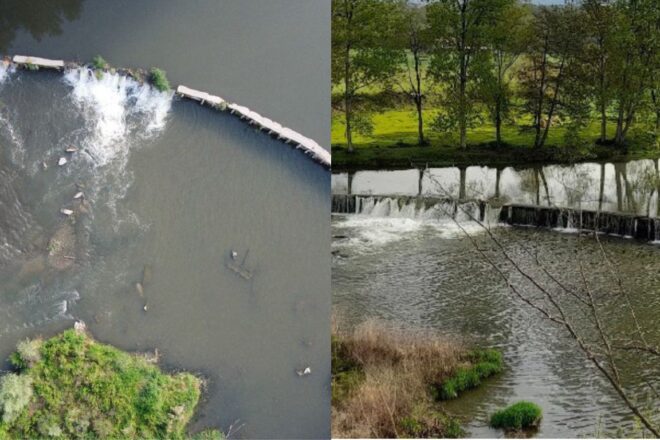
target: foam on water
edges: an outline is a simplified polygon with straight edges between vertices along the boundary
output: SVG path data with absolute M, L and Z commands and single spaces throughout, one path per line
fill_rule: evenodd
M 122 75 L 106 73 L 99 78 L 90 70 L 85 68 L 68 70 L 63 77 L 72 88 L 72 97 L 75 104 L 86 114 L 91 111 L 90 122 L 93 132 L 84 146 L 85 152 L 89 155 L 96 166 L 104 166 L 117 159 L 125 160 L 132 145 L 131 135 L 143 139 L 153 135 L 164 127 L 171 105 L 172 94 L 160 92 L 149 86 Z

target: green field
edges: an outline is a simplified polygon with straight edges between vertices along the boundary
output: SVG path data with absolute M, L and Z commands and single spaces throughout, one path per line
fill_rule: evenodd
M 491 165 L 508 165 L 555 162 L 569 162 L 589 160 L 617 160 L 654 157 L 660 156 L 660 149 L 651 142 L 644 142 L 631 135 L 627 154 L 615 147 L 595 145 L 600 133 L 599 121 L 594 121 L 580 133 L 582 147 L 565 147 L 566 126 L 551 126 L 545 148 L 538 150 L 531 149 L 535 133 L 530 129 L 521 131 L 520 126 L 531 126 L 531 121 L 520 118 L 516 121 L 517 126 L 507 125 L 502 127 L 503 146 L 494 146 L 495 126 L 487 122 L 468 130 L 468 148 L 460 149 L 454 136 L 432 130 L 428 126 L 435 117 L 437 110 L 426 110 L 424 114 L 426 139 L 430 142 L 428 146 L 417 146 L 417 121 L 414 107 L 389 109 L 372 114 L 373 132 L 367 135 L 353 132 L 354 153 L 347 153 L 342 112 L 333 112 L 331 137 L 334 169 L 358 169 L 403 168 L 412 166 Z M 614 136 L 615 122 L 611 121 L 608 127 L 608 137 Z

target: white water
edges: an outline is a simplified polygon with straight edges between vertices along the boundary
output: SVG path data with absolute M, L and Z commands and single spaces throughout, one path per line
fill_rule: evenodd
M 349 241 L 357 247 L 367 249 L 371 246 L 380 246 L 409 237 L 417 233 L 430 230 L 437 236 L 447 239 L 454 239 L 464 237 L 466 233 L 472 235 L 485 232 L 484 228 L 472 219 L 478 216 L 478 209 L 474 203 L 464 203 L 458 206 L 453 203 L 438 203 L 430 207 L 418 206 L 413 198 L 401 206 L 399 200 L 395 198 L 387 198 L 359 197 L 357 201 L 357 214 L 344 216 L 337 226 L 341 228 L 345 227 L 354 230 Z M 486 227 L 496 226 L 499 210 L 489 209 L 483 222 Z
M 146 84 L 141 84 L 133 79 L 122 75 L 105 73 L 99 79 L 91 70 L 84 68 L 68 70 L 64 76 L 65 82 L 72 87 L 71 99 L 85 118 L 84 135 L 76 141 L 83 155 L 95 170 L 94 175 L 94 189 L 90 195 L 94 197 L 98 194 L 97 189 L 112 188 L 111 192 L 106 194 L 104 202 L 116 222 L 113 228 L 116 232 L 122 223 L 139 224 L 139 220 L 133 213 L 127 212 L 121 214 L 117 212 L 117 201 L 124 198 L 133 180 L 131 173 L 126 169 L 131 150 L 147 144 L 161 132 L 166 125 L 172 102 L 172 93 L 161 92 Z
M 125 160 L 133 143 L 129 137 L 132 134 L 141 139 L 149 138 L 164 128 L 171 105 L 172 94 L 158 91 L 148 85 L 142 84 L 128 77 L 115 74 L 105 73 L 101 78 L 97 78 L 92 71 L 84 68 L 69 70 L 63 78 L 72 88 L 72 97 L 75 103 L 86 115 L 91 112 L 93 116 L 91 122 L 94 134 L 85 140 L 84 150 L 91 158 L 95 166 L 104 166 L 117 159 Z

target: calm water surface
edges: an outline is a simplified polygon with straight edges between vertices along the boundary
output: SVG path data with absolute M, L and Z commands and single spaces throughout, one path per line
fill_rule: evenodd
M 328 255 L 330 174 L 298 152 L 251 129 L 237 119 L 108 74 L 98 81 L 82 69 L 62 74 L 43 72 L 11 72 L 1 69 L 0 79 L 0 358 L 6 359 L 20 338 L 50 334 L 72 325 L 74 319 L 84 320 L 98 339 L 129 350 L 159 350 L 164 367 L 198 372 L 208 379 L 208 389 L 191 428 L 217 427 L 225 430 L 233 423 L 245 424 L 238 437 L 320 437 L 329 435 L 329 359 L 330 259 Z M 13 25 L 0 39 L 4 51 L 86 60 L 98 52 L 115 65 L 164 67 L 173 81 L 212 91 L 250 107 L 328 145 L 327 71 L 315 40 L 329 41 L 329 6 L 322 2 L 272 1 L 255 2 L 175 1 L 110 2 L 70 0 L 32 3 L 32 10 L 55 20 L 37 20 L 36 14 L 25 14 L 24 2 L 0 1 L 0 9 L 19 11 L 4 20 Z M 45 256 L 53 250 L 53 237 L 69 243 L 63 270 Z M 234 248 L 253 275 L 248 281 L 226 267 Z M 75 225 L 58 213 L 61 207 L 77 210 Z M 313 375 L 300 379 L 294 370 L 310 365 Z M 83 210 L 72 198 L 80 190 L 86 195 Z M 141 296 L 134 285 L 144 279 L 145 266 L 149 273 Z M 79 152 L 65 156 L 64 149 L 74 144 Z M 56 165 L 63 155 L 69 159 L 65 167 Z

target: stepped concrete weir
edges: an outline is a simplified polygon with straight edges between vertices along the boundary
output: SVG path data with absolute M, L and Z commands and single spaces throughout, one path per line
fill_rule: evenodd
M 376 195 L 332 194 L 332 214 L 358 214 L 376 216 L 420 217 L 429 218 L 440 216 L 464 220 L 477 220 L 490 224 L 497 223 L 510 225 L 576 231 L 596 231 L 604 234 L 628 237 L 647 242 L 660 241 L 660 218 L 656 218 L 627 213 L 601 211 L 519 204 L 492 205 L 483 200 L 459 200 L 434 196 Z M 440 209 L 432 210 L 440 204 Z
M 177 96 L 193 100 L 221 111 L 228 111 L 250 125 L 280 141 L 293 146 L 327 169 L 331 168 L 331 153 L 313 140 L 262 115 L 244 106 L 227 101 L 219 96 L 210 94 L 206 92 L 193 89 L 179 84 L 175 89 Z M 22 66 L 26 68 L 39 70 L 41 68 L 63 70 L 70 68 L 79 68 L 87 65 L 81 63 L 64 61 L 24 55 L 16 55 L 11 58 L 6 56 L 2 62 L 7 66 L 11 65 Z M 117 69 L 118 73 L 134 76 L 130 69 Z M 140 81 L 146 78 L 137 76 Z M 88 66 L 92 70 L 98 70 Z M 104 71 L 108 69 L 100 69 Z

